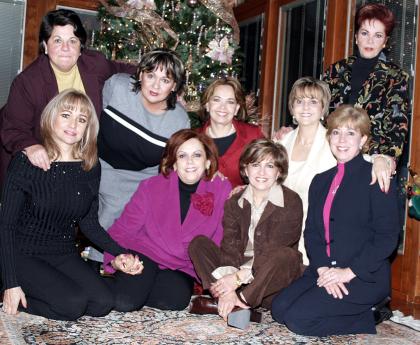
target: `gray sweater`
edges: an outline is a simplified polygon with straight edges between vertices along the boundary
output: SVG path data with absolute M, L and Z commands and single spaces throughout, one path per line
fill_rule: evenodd
M 104 110 L 101 116 L 101 123 L 98 144 L 102 172 L 99 193 L 99 222 L 107 230 L 119 216 L 142 180 L 158 174 L 158 167 L 167 139 L 178 130 L 191 127 L 187 112 L 177 103 L 175 110 L 169 110 L 159 116 L 149 112 L 144 108 L 141 97 L 141 93 L 132 92 L 132 85 L 133 79 L 127 74 L 116 74 L 106 81 L 103 91 Z

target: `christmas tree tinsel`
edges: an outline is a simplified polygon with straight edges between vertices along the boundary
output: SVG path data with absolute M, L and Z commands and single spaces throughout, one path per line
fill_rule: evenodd
M 155 10 L 147 9 L 137 10 L 142 16 L 137 15 L 135 20 L 130 14 L 123 11 L 118 12 L 118 17 L 111 13 L 102 5 L 98 10 L 98 14 L 101 24 L 101 30 L 96 34 L 93 46 L 104 53 L 109 59 L 122 60 L 137 63 L 144 53 L 154 48 L 161 47 L 174 48 L 186 66 L 187 74 L 187 83 L 184 96 L 191 119 L 193 127 L 201 125 L 194 113 L 198 110 L 200 97 L 207 85 L 217 78 L 223 76 L 238 76 L 241 67 L 241 63 L 238 51 L 238 46 L 234 41 L 232 28 L 223 21 L 199 1 L 181 0 L 154 0 Z M 146 19 L 149 13 L 159 15 L 179 37 L 179 43 L 159 26 L 153 18 Z M 117 7 L 123 1 L 108 0 L 108 5 Z M 128 1 L 130 6 L 137 2 L 137 9 L 142 1 Z M 153 24 L 148 26 L 149 21 Z M 149 0 L 149 4 L 154 2 Z

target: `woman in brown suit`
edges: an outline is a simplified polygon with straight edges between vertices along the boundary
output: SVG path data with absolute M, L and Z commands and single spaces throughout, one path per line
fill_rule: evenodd
M 224 233 L 220 248 L 214 242 L 203 236 L 198 236 L 190 243 L 189 252 L 196 271 L 204 286 L 217 301 L 217 313 L 226 320 L 235 307 L 247 309 L 262 306 L 269 309 L 274 295 L 300 276 L 302 259 L 297 247 L 300 236 L 303 213 L 301 198 L 294 192 L 282 185 L 287 175 L 288 169 L 287 153 L 283 146 L 264 138 L 252 141 L 245 149 L 240 158 L 240 175 L 248 185 L 243 191 L 234 195 L 225 204 L 223 224 Z M 203 306 L 203 299 L 195 299 L 193 303 L 193 309 L 199 305 Z

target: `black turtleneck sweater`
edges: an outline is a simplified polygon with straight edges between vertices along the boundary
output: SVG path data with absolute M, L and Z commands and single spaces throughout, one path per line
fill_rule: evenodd
M 360 89 L 361 89 L 364 83 L 368 78 L 370 73 L 374 70 L 374 68 L 377 63 L 379 58 L 379 54 L 371 59 L 364 58 L 357 52 L 357 57 L 355 61 L 352 66 L 351 81 L 351 91 L 349 97 L 348 103 L 354 105 L 357 101 Z
M 98 193 L 100 177 L 100 165 L 98 164 L 89 171 L 84 171 L 81 162 L 53 162 L 50 169 L 46 172 L 39 168 L 32 165 L 26 156 L 21 152 L 16 154 L 10 163 L 2 197 L 0 217 L 0 257 L 3 288 L 8 289 L 19 285 L 16 277 L 14 257 L 18 255 L 63 255 L 73 253 L 77 254 L 75 239 L 77 225 L 87 237 L 101 248 L 115 256 L 128 251 L 117 244 L 100 225 L 98 219 Z
M 190 206 L 191 198 L 191 194 L 195 193 L 199 184 L 199 182 L 196 183 L 191 185 L 187 184 L 186 184 L 179 179 L 178 178 L 179 184 L 180 205 L 181 217 L 181 224 L 184 221 Z

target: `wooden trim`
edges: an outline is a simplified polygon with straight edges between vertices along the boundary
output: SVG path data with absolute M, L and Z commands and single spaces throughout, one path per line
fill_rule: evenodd
M 346 39 L 347 17 L 348 1 L 338 0 L 329 0 L 328 2 L 325 45 L 324 52 L 324 70 L 333 63 L 345 57 Z
M 260 101 L 261 113 L 263 117 L 269 116 L 273 116 L 273 104 L 274 94 L 275 72 L 277 49 L 277 37 L 279 17 L 279 8 L 281 0 L 270 0 L 267 4 L 264 31 L 263 46 L 261 70 L 261 90 Z M 270 128 L 265 128 L 263 129 L 266 135 L 271 136 L 271 122 L 269 122 Z
M 234 14 L 237 21 L 240 22 L 245 20 L 259 15 L 265 12 L 267 7 L 267 2 L 270 0 L 251 0 L 253 1 L 248 1 L 242 4 L 235 8 L 234 9 Z
M 100 4 L 98 0 L 56 0 L 56 5 L 66 6 L 71 7 L 83 9 L 94 10 L 95 12 L 98 8 L 99 4 Z

